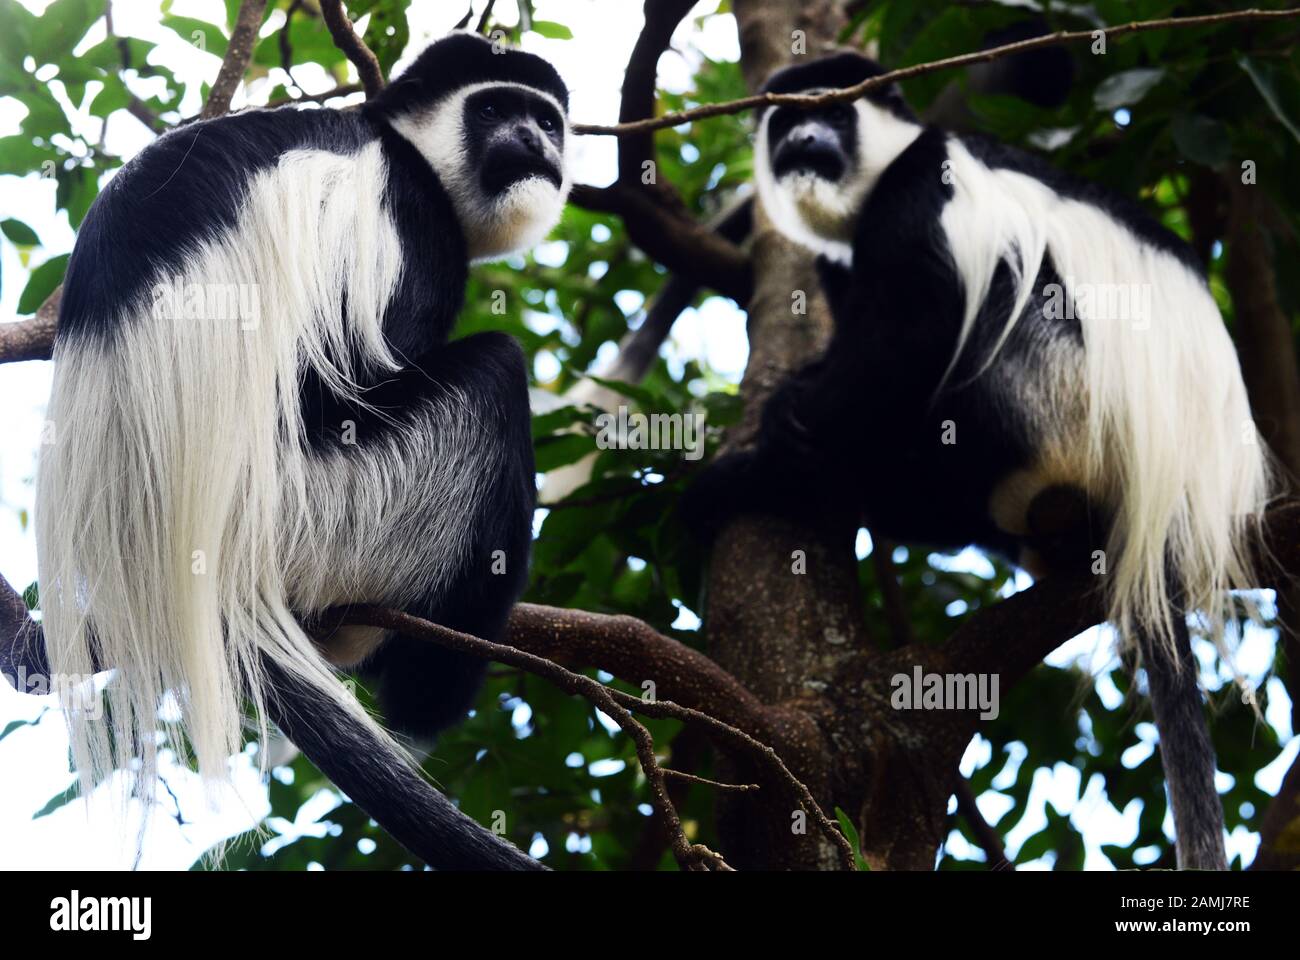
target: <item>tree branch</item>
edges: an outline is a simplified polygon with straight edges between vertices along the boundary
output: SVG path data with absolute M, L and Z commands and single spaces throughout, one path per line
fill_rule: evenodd
M 790 791 L 838 851 L 842 863 L 852 863 L 852 851 L 807 787 L 765 740 L 777 740 L 787 751 L 789 731 L 804 729 L 790 719 L 799 713 L 782 704 L 767 705 L 712 659 L 658 632 L 635 618 L 519 603 L 513 611 L 506 630 L 510 645 L 495 644 L 388 609 L 358 606 L 338 613 L 349 622 L 380 626 L 536 673 L 568 692 L 587 697 L 621 725 L 628 723 L 632 711 L 695 725 L 736 757 L 745 757 L 768 769 L 774 781 Z M 837 740 L 839 749 L 877 753 L 873 782 L 878 786 L 907 772 L 908 745 L 930 749 L 938 743 L 958 753 L 969 732 L 947 729 L 966 715 L 923 716 L 936 730 L 913 730 L 908 743 L 896 742 L 895 724 L 871 719 L 870 693 L 884 688 L 881 678 L 909 662 L 927 662 L 930 670 L 1000 673 L 1009 686 L 1062 643 L 1103 619 L 1105 611 L 1094 579 L 1062 577 L 1044 581 L 969 618 L 943 647 L 904 648 L 883 659 L 860 656 L 846 662 L 845 671 L 859 673 L 854 684 L 839 676 L 830 686 L 864 707 L 846 742 Z M 13 686 L 20 675 L 48 675 L 41 633 L 13 588 L 0 576 L 0 671 Z M 1300 503 L 1289 503 L 1270 512 L 1263 535 L 1255 546 L 1263 587 L 1287 581 L 1300 566 Z M 666 774 L 656 770 L 652 744 L 634 721 L 627 728 L 651 782 L 657 808 L 673 831 L 681 828 L 666 793 Z M 601 668 L 634 685 L 654 684 L 653 699 L 642 699 L 607 687 L 560 665 Z M 719 866 L 712 854 L 677 838 L 673 850 L 686 864 Z M 1270 825 L 1290 809 L 1280 800 L 1270 808 Z M 878 854 L 889 866 L 891 853 Z
M 744 305 L 752 292 L 752 265 L 748 256 L 738 247 L 704 225 L 664 204 L 659 194 L 628 186 L 620 181 L 606 188 L 576 184 L 570 195 L 570 202 L 590 210 L 614 214 L 622 219 L 632 242 L 650 257 L 676 273 L 682 273 Z
M 277 98 L 266 103 L 268 108 L 273 108 L 290 104 L 307 103 L 311 102 L 322 103 L 330 99 L 348 96 L 363 90 L 363 86 L 358 83 L 344 83 L 322 93 L 310 94 L 304 93 L 300 96 L 295 97 L 291 96 Z
M 646 0 L 644 7 L 644 22 L 625 68 L 619 117 L 620 124 L 630 124 L 654 117 L 656 101 L 655 97 L 658 59 L 667 49 L 677 26 L 694 5 L 693 0 Z M 633 133 L 618 142 L 618 179 L 625 184 L 635 183 L 641 176 L 644 162 L 654 162 L 654 144 L 653 129 Z
M 229 110 L 231 99 L 251 61 L 267 0 L 243 0 L 221 67 L 198 119 L 210 119 L 226 114 Z M 51 359 L 62 292 L 61 283 L 42 304 L 32 320 L 0 324 L 0 363 Z M 130 112 L 157 133 L 159 129 L 159 119 L 143 104 L 134 97 L 128 105 Z M 111 36 L 111 22 L 107 28 Z
M 806 109 L 855 100 L 878 88 L 930 73 L 992 61 L 1014 54 L 1052 45 L 1095 40 L 1102 33 L 1108 38 L 1155 30 L 1206 26 L 1232 22 L 1281 20 L 1300 16 L 1300 9 L 1284 10 L 1250 9 L 1206 15 L 1139 21 L 1093 30 L 1059 31 L 987 49 L 893 70 L 850 87 L 814 95 L 764 93 L 720 103 L 709 104 L 676 113 L 608 126 L 585 124 L 574 125 L 574 132 L 582 135 L 633 136 L 717 116 L 733 114 L 760 107 L 788 105 Z
M 719 855 L 698 844 L 689 844 L 667 790 L 667 778 L 674 776 L 711 784 L 715 782 L 659 767 L 649 731 L 632 715 L 632 711 L 663 719 L 675 719 L 699 728 L 728 749 L 747 755 L 769 768 L 798 798 L 802 807 L 841 851 L 846 869 L 853 869 L 853 853 L 842 834 L 774 750 L 744 730 L 697 709 L 655 696 L 645 700 L 609 687 L 525 648 L 529 646 L 559 653 L 623 647 L 641 668 L 664 671 L 665 687 L 700 697 L 711 697 L 715 691 L 727 691 L 746 711 L 745 720 L 758 730 L 766 727 L 763 705 L 709 659 L 633 618 L 521 604 L 511 616 L 509 636 L 526 641 L 517 647 L 494 643 L 387 608 L 360 605 L 337 611 L 328 620 L 379 627 L 426 639 L 453 650 L 516 667 L 547 679 L 563 691 L 586 698 L 613 719 L 631 737 L 650 786 L 652 802 L 682 869 L 730 869 Z M 23 692 L 25 678 L 50 676 L 41 627 L 31 619 L 21 597 L 0 575 L 0 671 L 11 686 Z M 716 783 L 719 788 L 735 793 L 759 789 L 757 785 Z M 625 656 L 611 662 L 636 673 Z M 693 675 L 693 682 L 681 682 L 686 675 Z
M 1260 848 L 1250 867 L 1251 871 L 1292 870 L 1300 869 L 1300 757 L 1296 758 L 1284 779 L 1279 791 L 1265 811 L 1260 829 Z
M 765 704 L 706 655 L 662 634 L 636 618 L 520 603 L 515 606 L 508 622 L 505 641 L 514 647 L 559 663 L 601 669 L 639 688 L 652 682 L 654 700 L 669 700 L 690 708 L 706 708 L 715 719 L 760 738 L 766 733 Z
M 617 181 L 609 187 L 575 186 L 570 199 L 580 207 L 620 215 L 634 244 L 648 255 L 676 273 L 684 274 L 744 304 L 752 282 L 748 256 L 722 235 L 696 221 L 672 184 L 659 178 L 655 166 L 654 138 L 652 128 L 619 140 Z M 644 24 L 631 53 L 624 74 L 619 120 L 630 123 L 654 116 L 658 59 L 667 48 L 676 27 L 693 6 L 692 0 L 645 0 Z
M 774 750 L 736 726 L 700 710 L 658 696 L 657 681 L 654 697 L 641 699 L 606 686 L 557 663 L 555 643 L 562 637 L 571 643 L 580 638 L 603 649 L 630 648 L 640 654 L 635 663 L 643 670 L 647 663 L 658 663 L 669 688 L 688 674 L 696 674 L 706 687 L 723 687 L 753 708 L 758 701 L 708 658 L 659 633 L 637 619 L 519 603 L 512 612 L 507 630 L 511 645 L 491 642 L 391 609 L 360 605 L 347 609 L 343 622 L 379 627 L 427 639 L 454 650 L 519 668 L 547 679 L 563 691 L 586 698 L 603 710 L 632 738 L 651 789 L 653 803 L 672 839 L 673 852 L 684 869 L 699 869 L 701 865 L 726 868 L 720 857 L 699 845 L 688 845 L 666 786 L 666 774 L 658 764 L 649 731 L 632 716 L 632 711 L 698 725 L 721 742 L 768 765 L 798 795 L 802 807 L 839 849 L 845 869 L 854 869 L 854 853 L 836 824 L 823 813 L 806 787 L 795 778 Z M 550 657 L 534 652 L 538 647 L 551 651 Z
M 478 21 L 475 32 L 486 36 L 492 12 L 495 4 L 495 0 L 488 0 Z M 466 16 L 472 15 L 472 5 Z
M 396 611 L 375 607 L 357 607 L 350 610 L 347 622 L 375 626 L 426 639 L 453 650 L 517 667 L 544 678 L 564 692 L 584 697 L 605 712 L 632 740 L 649 785 L 652 805 L 671 839 L 669 845 L 683 870 L 729 869 L 718 855 L 687 840 L 673 802 L 668 794 L 665 773 L 658 763 L 650 733 L 631 713 L 626 701 L 631 699 L 582 674 L 577 673 L 536 655 L 469 635 Z
M 230 39 L 220 70 L 200 115 L 203 120 L 223 115 L 229 111 L 231 100 L 248 67 L 253 54 L 266 5 L 266 0 L 243 0 Z
M 1088 628 L 1104 622 L 1106 613 L 1101 578 L 1085 575 L 1067 575 L 1043 579 L 1028 589 L 981 610 L 965 620 L 940 650 L 948 669 L 954 672 L 1000 673 L 1009 686 L 1059 646 Z M 1283 588 L 1295 581 L 1300 571 L 1300 501 L 1292 500 L 1269 511 L 1252 549 L 1258 577 L 1257 587 Z
M 352 23 L 344 10 L 342 0 L 321 0 L 320 5 L 322 15 L 336 45 L 354 65 L 368 98 L 372 98 L 384 88 L 385 82 L 381 67 L 376 56 L 356 33 Z
M 0 362 L 17 362 L 31 360 L 46 360 L 50 358 L 56 331 L 62 289 L 60 284 L 39 308 L 35 316 L 31 320 L 0 324 Z
M 996 869 L 1009 863 L 1000 836 L 979 811 L 975 796 L 966 778 L 959 777 L 955 792 L 959 814 L 966 820 L 981 847 L 985 852 L 989 869 Z

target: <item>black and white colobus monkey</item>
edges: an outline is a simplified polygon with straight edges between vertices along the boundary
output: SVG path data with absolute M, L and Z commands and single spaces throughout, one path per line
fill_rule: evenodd
M 154 783 L 156 711 L 165 690 L 177 696 L 185 717 L 168 741 L 179 749 L 182 735 L 205 778 L 221 779 L 240 742 L 244 695 L 279 724 L 374 817 L 433 866 L 515 868 L 539 865 L 463 816 L 434 790 L 414 802 L 406 792 L 422 786 L 393 743 L 352 697 L 331 667 L 356 668 L 375 679 L 387 722 L 408 734 L 427 735 L 462 718 L 484 677 L 484 663 L 381 630 L 348 626 L 312 640 L 302 626 L 328 608 L 355 603 L 390 605 L 479 636 L 497 636 L 526 578 L 535 490 L 525 362 L 517 343 L 502 333 L 447 340 L 464 298 L 468 264 L 528 248 L 556 224 L 567 194 L 568 90 L 549 62 L 458 32 L 434 43 L 389 87 L 359 110 L 252 110 L 170 131 L 122 168 L 98 198 L 81 229 L 64 284 L 49 415 L 57 438 L 45 450 L 39 469 L 37 531 L 44 626 L 54 672 L 84 675 L 100 663 L 118 668 L 107 723 L 73 708 L 72 735 L 79 768 L 94 777 L 139 754 L 144 783 Z
M 1139 643 L 1149 678 L 1182 867 L 1224 868 L 1222 813 L 1213 780 L 1215 768 L 1183 611 L 1201 611 L 1218 627 L 1227 589 L 1252 586 L 1244 543 L 1271 490 L 1269 457 L 1256 437 L 1236 354 L 1198 264 L 1187 246 L 1126 201 L 1005 146 L 920 125 L 892 87 L 858 100 L 808 111 L 789 106 L 766 109 L 760 118 L 755 161 L 759 197 L 779 227 L 814 251 L 836 325 L 825 356 L 797 373 L 767 403 L 756 449 L 721 460 L 703 479 L 690 511 L 698 516 L 730 507 L 810 500 L 823 483 L 861 505 L 872 528 L 889 537 L 955 547 L 973 543 L 1008 553 L 1036 572 L 1094 561 L 1093 547 L 1103 546 L 1110 613 L 1123 638 Z M 777 72 L 766 89 L 786 93 L 845 88 L 883 71 L 857 54 L 842 54 Z

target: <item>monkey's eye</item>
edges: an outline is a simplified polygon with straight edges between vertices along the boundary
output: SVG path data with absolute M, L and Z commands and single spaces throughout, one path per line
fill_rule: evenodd
M 479 110 L 479 115 L 482 120 L 494 121 L 500 118 L 501 114 L 495 104 L 487 103 L 482 106 Z
M 543 131 L 549 133 L 555 131 L 557 127 L 556 123 L 551 118 L 543 116 L 538 119 L 538 125 Z
M 853 111 L 849 108 L 843 105 L 836 105 L 827 112 L 827 119 L 833 127 L 842 128 L 847 126 L 853 121 Z

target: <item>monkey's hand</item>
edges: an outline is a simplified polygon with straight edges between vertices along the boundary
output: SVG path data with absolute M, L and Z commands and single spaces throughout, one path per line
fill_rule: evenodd
M 778 471 L 804 474 L 821 472 L 827 468 L 835 440 L 834 433 L 836 422 L 834 407 L 821 378 L 827 362 L 823 359 L 810 364 L 787 381 L 772 394 L 765 405 L 762 416 L 761 433 L 763 451 Z

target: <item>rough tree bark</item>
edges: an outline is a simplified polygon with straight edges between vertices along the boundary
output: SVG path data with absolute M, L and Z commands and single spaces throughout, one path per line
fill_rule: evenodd
M 705 609 L 710 651 L 717 661 L 766 703 L 781 705 L 772 743 L 827 810 L 833 794 L 829 744 L 815 707 L 841 661 L 862 649 L 865 638 L 852 544 L 855 526 L 848 520 L 831 530 L 814 530 L 771 518 L 740 517 L 721 534 L 713 549 Z M 729 442 L 741 446 L 753 436 L 764 400 L 783 377 L 823 348 L 832 324 L 809 257 L 778 233 L 756 203 L 752 248 L 755 284 L 748 308 L 749 361 L 741 388 L 746 417 Z M 793 805 L 777 791 L 764 791 L 761 799 L 742 797 L 722 802 L 719 823 L 724 845 L 738 867 L 800 869 L 834 867 L 833 852 L 812 830 L 800 835 Z M 741 62 L 748 87 L 757 90 L 770 72 L 792 59 L 796 29 L 805 32 L 807 56 L 816 56 L 832 42 L 843 15 L 837 4 L 821 0 L 784 3 L 736 0 L 735 11 L 741 43 Z M 807 573 L 793 573 L 796 551 L 804 552 Z M 806 297 L 806 311 L 796 309 L 795 291 Z

